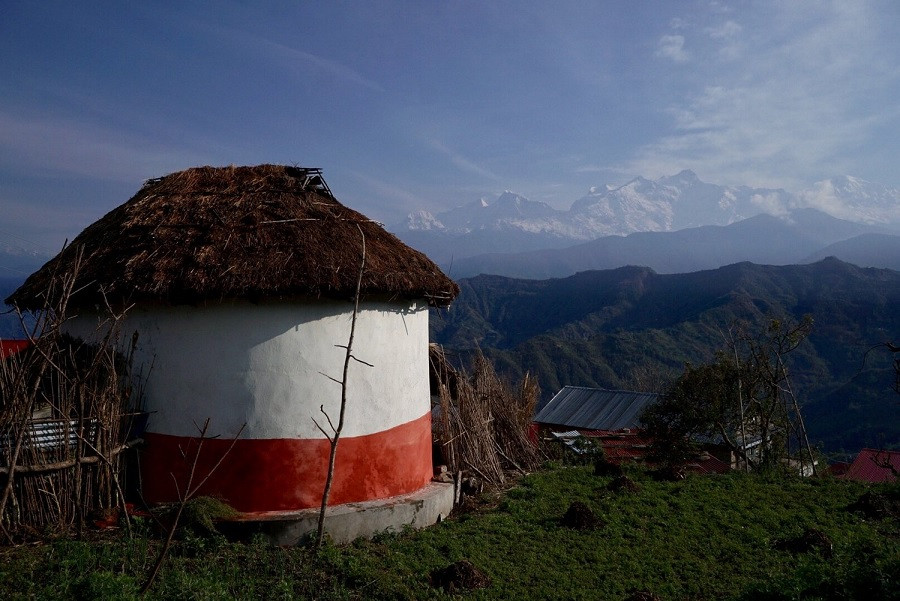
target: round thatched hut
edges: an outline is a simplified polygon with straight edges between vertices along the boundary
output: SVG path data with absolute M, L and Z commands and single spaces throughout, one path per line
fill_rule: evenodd
M 432 479 L 428 360 L 428 306 L 449 304 L 459 289 L 434 263 L 361 214 L 338 203 L 316 169 L 264 165 L 252 167 L 195 168 L 148 181 L 135 196 L 83 231 L 69 246 L 34 274 L 7 300 L 23 308 L 40 309 L 53 274 L 78 272 L 68 310 L 79 315 L 65 324 L 70 333 L 90 338 L 107 307 L 128 308 L 120 334 L 125 345 L 136 332 L 135 367 L 140 370 L 145 409 L 150 412 L 141 462 L 143 494 L 149 502 L 173 501 L 186 486 L 193 466 L 195 485 L 221 461 L 200 492 L 223 498 L 242 512 L 290 511 L 319 505 L 327 469 L 329 442 L 319 427 L 338 420 L 341 376 L 361 258 L 365 238 L 365 261 L 353 354 L 373 367 L 354 362 L 349 368 L 346 420 L 338 452 L 330 504 L 385 498 L 416 491 Z M 196 461 L 200 429 L 208 420 L 208 428 Z

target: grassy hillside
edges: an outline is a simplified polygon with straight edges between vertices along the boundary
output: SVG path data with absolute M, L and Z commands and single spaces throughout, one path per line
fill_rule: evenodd
M 897 519 L 878 519 L 849 509 L 867 490 L 860 484 L 830 480 L 785 480 L 738 474 L 718 477 L 692 477 L 680 482 L 655 482 L 641 472 L 629 472 L 637 490 L 611 490 L 611 479 L 594 476 L 589 467 L 557 468 L 530 475 L 498 500 L 484 499 L 465 512 L 425 531 L 383 536 L 376 540 L 321 550 L 273 548 L 260 544 L 239 544 L 191 536 L 178 541 L 160 579 L 147 599 L 442 599 L 451 597 L 429 583 L 429 573 L 465 558 L 487 575 L 491 586 L 465 595 L 471 599 L 626 599 L 636 591 L 650 591 L 665 600 L 838 599 L 890 600 L 900 598 L 900 532 Z M 94 543 L 63 541 L 45 545 L 0 549 L 0 599 L 131 599 L 152 562 L 159 541 L 140 537 Z M 599 519 L 595 528 L 581 529 L 563 525 L 563 517 L 574 500 L 582 503 Z M 811 530 L 820 544 L 801 550 L 792 543 Z
M 512 377 L 527 370 L 537 375 L 546 399 L 566 384 L 620 388 L 656 389 L 682 370 L 684 362 L 705 362 L 726 345 L 723 334 L 737 318 L 761 324 L 771 317 L 799 318 L 810 313 L 816 323 L 812 336 L 789 357 L 794 384 L 805 405 L 810 433 L 828 452 L 855 451 L 864 446 L 900 445 L 900 404 L 890 386 L 893 380 L 888 353 L 865 353 L 875 344 L 900 338 L 900 273 L 891 270 L 859 268 L 830 258 L 814 264 L 776 267 L 741 263 L 714 270 L 663 276 L 641 266 L 579 273 L 568 278 L 537 281 L 485 276 L 460 281 L 461 295 L 449 310 L 434 313 L 432 339 L 463 356 L 478 346 Z

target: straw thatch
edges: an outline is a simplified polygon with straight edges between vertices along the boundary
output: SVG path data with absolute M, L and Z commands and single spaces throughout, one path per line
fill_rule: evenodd
M 253 167 L 193 168 L 147 182 L 135 196 L 84 230 L 69 246 L 27 280 L 6 302 L 28 309 L 40 309 L 46 305 L 43 295 L 53 274 L 66 272 L 82 251 L 83 261 L 69 306 L 89 308 L 109 302 L 117 305 L 143 301 L 177 304 L 219 300 L 312 297 L 350 298 L 354 294 L 362 252 L 362 239 L 358 227 L 365 233 L 366 265 L 361 288 L 362 296 L 416 299 L 423 298 L 433 305 L 447 305 L 458 293 L 458 288 L 429 258 L 402 243 L 378 224 L 335 200 L 319 177 L 319 185 L 309 185 L 309 170 L 288 166 L 262 165 Z

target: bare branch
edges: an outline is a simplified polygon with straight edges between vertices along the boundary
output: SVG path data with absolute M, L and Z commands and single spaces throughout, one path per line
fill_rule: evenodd
M 184 509 L 188 502 L 203 486 L 218 468 L 235 445 L 239 437 L 245 428 L 246 424 L 242 425 L 236 435 L 232 438 L 230 446 L 219 458 L 215 465 L 209 470 L 204 478 L 195 487 L 193 483 L 204 440 L 209 440 L 206 436 L 210 421 L 208 417 L 200 429 L 200 436 L 197 442 L 196 452 L 191 463 L 184 494 L 183 496 L 175 476 L 171 473 L 179 500 L 177 504 L 176 511 L 165 542 L 147 579 L 141 588 L 140 594 L 144 595 L 152 586 L 167 556 Z
M 336 431 L 336 429 L 332 422 L 331 418 L 330 417 L 324 409 L 324 405 L 320 405 L 320 411 L 326 418 L 330 427 L 331 427 L 332 431 Z
M 374 369 L 374 365 L 358 358 L 353 355 L 350 355 L 350 359 L 367 366 L 369 367 L 373 367 Z
M 328 375 L 323 372 L 319 371 L 318 373 L 322 375 L 332 381 L 340 385 L 344 385 L 342 381 Z
M 312 418 L 313 422 L 319 431 L 331 442 L 332 438 L 330 434 L 323 429 L 322 427 L 315 418 Z
M 357 223 L 357 228 L 361 237 L 361 259 L 354 296 L 354 303 L 349 334 L 344 361 L 341 382 L 341 399 L 338 423 L 337 427 L 333 428 L 334 434 L 330 441 L 330 449 L 328 469 L 321 503 L 317 531 L 316 546 L 322 546 L 324 539 L 324 522 L 331 488 L 333 480 L 338 444 L 344 424 L 347 401 L 347 392 L 348 372 L 352 354 L 352 349 L 359 310 L 360 295 L 366 263 L 366 238 L 361 226 Z M 320 409 L 332 424 L 322 405 Z

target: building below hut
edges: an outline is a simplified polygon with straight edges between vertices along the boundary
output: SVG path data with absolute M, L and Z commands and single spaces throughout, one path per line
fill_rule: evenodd
M 545 405 L 535 415 L 534 424 L 539 433 L 575 449 L 580 448 L 579 438 L 587 438 L 602 447 L 605 458 L 612 463 L 635 462 L 644 463 L 647 459 L 652 440 L 642 428 L 641 417 L 644 410 L 658 400 L 659 394 L 574 386 L 565 386 Z M 700 441 L 701 452 L 686 465 L 690 470 L 701 473 L 723 473 L 737 466 L 737 460 L 730 451 L 716 440 Z
M 876 483 L 897 482 L 900 476 L 900 451 L 879 450 L 866 448 L 860 451 L 854 460 L 840 477 L 844 479 L 870 483 Z
M 600 444 L 608 460 L 617 463 L 624 461 L 643 461 L 646 457 L 650 441 L 640 428 L 640 416 L 644 409 L 658 399 L 657 394 L 574 386 L 565 386 L 535 414 L 534 423 L 540 433 L 549 435 L 570 445 L 577 435 L 587 437 Z

